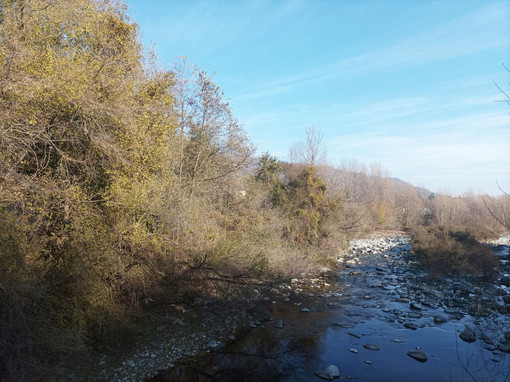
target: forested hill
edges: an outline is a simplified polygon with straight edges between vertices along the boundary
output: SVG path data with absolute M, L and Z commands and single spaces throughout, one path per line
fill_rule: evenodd
M 210 75 L 185 59 L 176 61 L 168 71 L 154 59 L 155 53 L 142 48 L 138 27 L 129 17 L 126 8 L 110 0 L 8 0 L 0 1 L 0 323 L 0 380 L 27 380 L 40 378 L 61 355 L 133 321 L 145 308 L 188 296 L 213 294 L 220 297 L 232 280 L 275 280 L 311 270 L 328 261 L 354 233 L 379 229 L 408 229 L 419 224 L 469 226 L 488 236 L 499 232 L 478 195 L 462 199 L 439 195 L 425 199 L 413 186 L 393 182 L 376 171 L 367 171 L 360 165 L 329 170 L 321 166 L 315 153 L 321 142 L 321 134 L 310 128 L 307 143 L 295 147 L 295 161 L 285 164 L 269 154 L 258 156 L 223 94 Z M 485 197 L 495 211 L 505 199 Z

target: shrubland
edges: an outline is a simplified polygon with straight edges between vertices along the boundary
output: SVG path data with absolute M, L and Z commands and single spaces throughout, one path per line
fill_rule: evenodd
M 153 53 L 142 48 L 137 25 L 128 17 L 126 8 L 109 0 L 0 1 L 0 378 L 4 380 L 45 380 L 61 357 L 134 322 L 153 306 L 201 295 L 226 296 L 239 286 L 288 278 L 330 263 L 353 235 L 374 230 L 423 230 L 417 241 L 434 227 L 476 227 L 477 238 L 500 233 L 483 203 L 497 206 L 506 200 L 473 195 L 460 199 L 440 195 L 422 196 L 414 186 L 388 178 L 376 163 L 369 166 L 351 160 L 336 168 L 325 164 L 321 134 L 308 128 L 305 141 L 292 148 L 291 162 L 283 162 L 267 153 L 257 157 L 253 147 L 212 76 L 182 58 L 169 69 L 161 67 Z M 472 236 L 462 239 L 439 228 L 445 244 L 444 257 L 454 257 L 453 250 L 467 253 L 470 272 L 480 257 L 462 247 Z M 424 263 L 437 264 L 424 255 Z M 444 258 L 436 263 L 451 265 Z

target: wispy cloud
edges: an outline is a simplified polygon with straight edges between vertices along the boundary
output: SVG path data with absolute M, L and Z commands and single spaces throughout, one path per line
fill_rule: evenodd
M 336 77 L 359 75 L 390 68 L 396 69 L 408 66 L 424 64 L 449 59 L 483 51 L 494 48 L 507 48 L 510 44 L 510 37 L 508 33 L 510 29 L 510 6 L 506 3 L 499 3 L 490 5 L 433 28 L 424 31 L 394 45 L 353 57 L 343 59 L 337 62 L 308 70 L 283 79 L 267 82 L 245 93 L 234 96 L 236 100 L 256 98 L 286 92 L 297 87 L 311 83 L 329 80 Z

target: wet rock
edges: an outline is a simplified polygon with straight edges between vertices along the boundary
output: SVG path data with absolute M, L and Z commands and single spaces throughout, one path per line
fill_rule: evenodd
M 323 372 L 315 372 L 314 374 L 318 377 L 324 380 L 332 381 L 333 380 L 340 377 L 340 374 L 337 366 L 333 365 L 329 365 Z
M 412 309 L 421 311 L 423 308 L 421 304 L 416 302 L 412 302 L 410 305 L 411 310 Z
M 410 312 L 408 315 L 408 317 L 413 318 L 420 318 L 423 316 L 419 313 L 415 312 Z
M 427 355 L 423 351 L 415 350 L 411 350 L 407 352 L 407 354 L 408 356 L 418 361 L 423 363 L 427 361 L 428 359 Z
M 405 343 L 403 340 L 399 339 L 393 339 L 392 342 L 397 343 Z
M 422 302 L 422 305 L 430 307 L 434 309 L 438 308 L 439 306 L 439 304 L 432 300 L 426 300 Z
M 510 355 L 510 342 L 506 342 L 508 343 L 504 343 L 500 344 L 497 346 L 498 350 L 503 351 L 501 352 L 509 353 Z
M 409 298 L 404 297 L 400 297 L 395 301 L 405 303 L 409 303 L 410 299 L 409 301 Z
M 502 285 L 507 286 L 505 287 L 510 287 L 510 277 L 503 277 L 499 280 L 499 284 Z
M 476 340 L 476 335 L 475 331 L 471 328 L 466 326 L 462 333 L 459 336 L 462 340 L 469 343 L 477 341 Z
M 370 350 L 379 351 L 380 349 L 379 345 L 373 344 L 368 343 L 370 344 L 365 344 L 362 346 L 366 349 Z
M 214 340 L 211 340 L 211 341 L 207 343 L 207 347 L 211 349 L 214 349 L 218 347 L 218 342 Z
M 358 339 L 362 337 L 357 334 L 350 332 L 348 334 L 353 337 L 358 338 Z
M 276 320 L 273 325 L 274 327 L 278 329 L 282 329 L 283 327 L 283 321 L 281 320 Z
M 434 318 L 434 322 L 437 323 L 444 323 L 448 321 L 449 320 L 445 317 L 441 315 L 435 315 Z
M 374 364 L 371 362 L 373 361 L 366 360 L 365 359 L 364 363 L 370 365 Z
M 485 342 L 490 341 L 490 339 L 485 333 L 481 333 L 479 336 L 479 339 Z
M 310 309 L 305 307 L 304 307 L 300 309 L 300 312 L 310 312 Z
M 333 377 L 334 378 L 338 378 L 340 377 L 340 373 L 338 367 L 334 365 L 330 365 L 325 369 L 324 373 L 329 375 Z
M 418 325 L 414 323 L 410 322 L 406 322 L 402 325 L 405 325 L 403 326 L 409 329 L 416 330 L 418 327 Z
M 349 351 L 355 354 L 358 354 L 358 350 L 354 348 L 351 348 L 347 350 L 349 350 Z

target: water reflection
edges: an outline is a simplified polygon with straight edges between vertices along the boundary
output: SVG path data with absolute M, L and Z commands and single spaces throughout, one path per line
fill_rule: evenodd
M 152 381 L 321 381 L 313 374 L 331 364 L 339 366 L 342 380 L 381 381 L 510 381 L 510 355 L 496 351 L 497 342 L 501 337 L 501 330 L 510 330 L 500 326 L 508 323 L 508 317 L 494 317 L 485 321 L 483 329 L 489 340 L 466 343 L 458 337 L 466 325 L 475 327 L 480 334 L 479 320 L 455 310 L 443 310 L 440 303 L 428 305 L 421 310 L 411 310 L 408 303 L 398 302 L 396 297 L 405 291 L 405 282 L 412 286 L 419 278 L 404 259 L 409 249 L 408 245 L 382 253 L 365 256 L 363 262 L 355 266 L 357 274 L 353 275 L 352 269 L 346 269 L 338 274 L 337 291 L 345 287 L 349 294 L 333 295 L 303 299 L 302 303 L 310 308 L 311 312 L 303 314 L 293 302 L 272 304 L 267 304 L 266 308 L 274 319 L 283 321 L 283 328 L 277 329 L 270 320 L 261 327 L 243 329 L 237 333 L 236 339 L 219 349 L 196 358 L 179 362 L 175 367 L 156 376 Z M 408 351 L 419 349 L 427 354 L 429 361 L 421 363 L 407 355 Z M 447 317 L 448 322 L 435 324 L 433 318 L 437 313 Z M 370 350 L 363 347 L 367 343 L 379 345 L 380 350 Z M 403 326 L 408 321 L 416 325 L 416 331 Z M 391 260 L 381 265 L 386 258 Z

